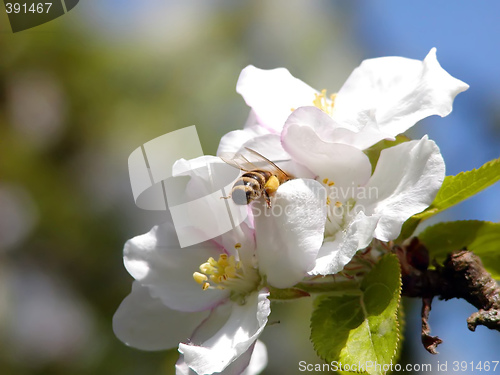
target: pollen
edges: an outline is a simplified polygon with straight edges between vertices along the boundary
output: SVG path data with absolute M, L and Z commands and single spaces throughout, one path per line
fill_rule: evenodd
M 333 181 L 331 181 L 327 178 L 325 178 L 322 180 L 323 184 L 324 184 L 330 187 L 334 186 L 335 184 L 335 182 Z
M 234 246 L 234 248 L 238 250 L 239 249 L 242 247 L 241 243 L 236 243 Z
M 318 94 L 315 93 L 315 97 L 313 101 L 313 105 L 318 108 L 322 110 L 326 113 L 331 116 L 333 113 L 334 106 L 335 100 L 337 94 L 331 94 L 328 98 L 327 95 L 327 91 L 328 90 L 324 89 Z
M 199 266 L 200 272 L 194 272 L 193 275 L 195 282 L 201 285 L 203 290 L 217 289 L 222 290 L 231 290 L 231 296 L 239 300 L 246 295 L 257 288 L 261 280 L 259 273 L 257 268 L 237 260 L 234 255 L 229 256 L 229 254 L 221 253 L 216 261 L 212 256 Z M 234 248 L 238 249 L 241 248 L 241 243 L 237 243 Z
M 220 254 L 217 261 L 211 257 L 205 263 L 201 264 L 199 268 L 201 272 L 194 272 L 193 277 L 195 281 L 203 286 L 204 291 L 214 284 L 213 286 L 219 289 L 225 289 L 224 282 L 239 277 L 239 271 L 241 267 L 241 263 L 236 261 L 234 256 L 229 256 L 226 254 Z M 237 247 L 238 243 L 234 246 Z
M 335 204 L 335 206 L 339 208 L 340 207 L 342 207 L 342 203 L 340 201 L 336 201 Z

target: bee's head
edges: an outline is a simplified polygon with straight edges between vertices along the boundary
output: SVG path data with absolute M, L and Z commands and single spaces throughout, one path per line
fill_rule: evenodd
M 240 205 L 245 205 L 249 204 L 252 200 L 253 199 L 252 195 L 252 191 L 244 189 L 243 185 L 242 188 L 237 188 L 233 189 L 231 197 L 235 204 Z

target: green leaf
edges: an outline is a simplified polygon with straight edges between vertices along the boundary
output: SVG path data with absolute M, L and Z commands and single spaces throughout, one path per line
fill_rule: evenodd
M 486 163 L 478 169 L 474 169 L 466 172 L 462 172 L 455 176 L 447 176 L 444 181 L 442 186 L 432 204 L 423 212 L 413 216 L 421 220 L 424 220 L 476 194 L 500 180 L 500 158 Z
M 383 140 L 377 143 L 364 151 L 368 157 L 372 166 L 372 173 L 373 173 L 377 164 L 381 151 L 387 148 L 392 147 L 405 142 L 410 141 L 410 138 L 404 135 L 400 134 L 401 135 L 397 135 L 395 141 Z
M 462 172 L 455 176 L 449 176 L 445 177 L 442 186 L 432 204 L 424 211 L 409 218 L 404 224 L 400 235 L 396 242 L 400 242 L 411 236 L 419 224 L 423 221 L 438 213 L 471 197 L 500 180 L 500 158 L 489 161 L 478 169 L 474 169 L 466 172 Z
M 400 266 L 396 256 L 392 254 L 386 254 L 365 277 L 361 284 L 361 293 L 357 296 L 330 296 L 322 297 L 311 317 L 311 339 L 319 356 L 329 363 L 333 361 L 349 366 L 353 372 L 365 372 L 371 374 L 381 374 L 385 372 L 376 367 L 355 369 L 352 366 L 367 362 L 376 363 L 382 365 L 391 363 L 395 356 L 399 337 L 399 332 L 397 316 L 401 290 Z
M 481 221 L 472 220 L 468 221 L 457 221 L 440 223 L 426 228 L 418 237 L 425 245 L 429 251 L 430 256 L 436 258 L 437 262 L 442 262 L 450 252 L 456 251 L 466 247 L 480 257 L 485 267 L 492 275 L 496 279 L 500 279 L 500 223 L 496 223 Z

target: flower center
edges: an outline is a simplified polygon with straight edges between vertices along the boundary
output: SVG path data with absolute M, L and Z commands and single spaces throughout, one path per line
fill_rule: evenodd
M 202 285 L 203 290 L 212 289 L 228 289 L 236 296 L 243 296 L 255 290 L 259 284 L 261 279 L 257 269 L 256 268 L 241 261 L 237 261 L 233 255 L 229 256 L 226 254 L 220 254 L 218 260 L 211 257 L 204 263 L 199 266 L 200 272 L 194 272 L 193 277 L 196 282 Z
M 328 99 L 327 95 L 327 91 L 328 90 L 324 89 L 319 94 L 315 93 L 315 98 L 313 101 L 313 105 L 318 108 L 322 110 L 329 115 L 332 116 L 334 107 L 335 99 L 337 94 L 331 94 Z

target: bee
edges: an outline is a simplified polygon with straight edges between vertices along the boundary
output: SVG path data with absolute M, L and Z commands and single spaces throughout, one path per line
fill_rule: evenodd
M 279 186 L 294 178 L 285 172 L 274 163 L 259 153 L 249 148 L 245 148 L 249 155 L 250 160 L 242 154 L 237 154 L 232 158 L 221 156 L 221 159 L 228 164 L 245 172 L 235 183 L 232 189 L 231 196 L 222 198 L 232 198 L 235 204 L 240 205 L 246 205 L 259 198 L 264 195 L 268 209 L 271 207 L 270 199 L 276 192 Z

